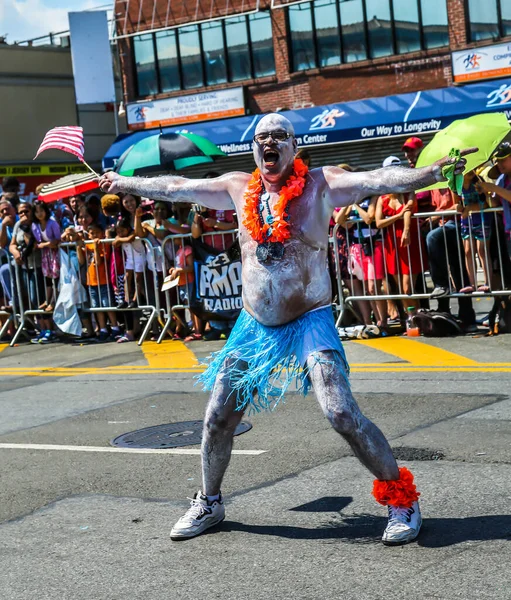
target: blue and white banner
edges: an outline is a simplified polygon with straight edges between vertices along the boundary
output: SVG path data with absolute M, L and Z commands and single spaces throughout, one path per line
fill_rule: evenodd
M 444 88 L 350 102 L 339 103 L 281 113 L 293 123 L 299 146 L 313 146 L 396 136 L 409 136 L 438 131 L 456 120 L 480 113 L 502 111 L 511 119 L 511 78 L 507 78 L 464 86 Z M 252 140 L 257 123 L 264 115 L 248 116 L 186 126 L 186 130 L 207 138 L 229 155 L 248 153 L 252 151 Z M 147 130 L 118 137 L 103 159 L 104 168 L 112 167 L 119 156 L 130 146 L 143 137 L 153 134 L 155 130 Z M 178 131 L 178 128 L 163 128 L 164 132 Z

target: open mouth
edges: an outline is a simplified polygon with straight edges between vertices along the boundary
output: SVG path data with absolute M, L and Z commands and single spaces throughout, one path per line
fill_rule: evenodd
M 264 151 L 263 157 L 264 161 L 267 166 L 273 166 L 277 163 L 279 159 L 279 155 L 277 151 L 270 149 Z

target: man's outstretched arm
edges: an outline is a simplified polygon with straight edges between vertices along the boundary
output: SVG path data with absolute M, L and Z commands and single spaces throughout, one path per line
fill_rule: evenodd
M 442 174 L 442 168 L 449 164 L 455 164 L 455 174 L 462 173 L 467 162 L 463 157 L 457 161 L 446 156 L 432 165 L 417 169 L 398 167 L 390 167 L 364 172 L 348 172 L 336 167 L 324 167 L 323 171 L 330 193 L 330 201 L 332 207 L 356 203 L 367 197 L 375 195 L 379 196 L 386 193 L 404 193 L 414 191 L 445 180 Z M 476 152 L 478 148 L 472 148 L 461 151 L 461 156 Z
M 174 202 L 188 202 L 214 209 L 230 209 L 234 206 L 232 191 L 243 187 L 243 178 L 247 176 L 242 173 L 232 173 L 215 178 L 207 179 L 189 179 L 177 176 L 163 176 L 150 178 L 140 177 L 124 177 L 112 172 L 108 172 L 100 178 L 100 187 L 104 192 L 113 193 L 122 192 L 147 197 L 153 200 L 160 200 Z

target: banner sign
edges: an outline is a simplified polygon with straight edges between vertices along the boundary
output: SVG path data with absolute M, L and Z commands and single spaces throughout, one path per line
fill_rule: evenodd
M 245 114 L 243 91 L 242 87 L 234 88 L 157 100 L 127 104 L 126 111 L 128 128 L 132 130 L 144 129 L 190 123 L 194 122 L 231 117 Z
M 499 44 L 495 45 L 455 52 L 452 53 L 453 78 L 455 82 L 465 82 L 495 78 L 511 75 L 511 44 Z
M 74 163 L 70 164 L 32 165 L 18 165 L 0 166 L 0 177 L 9 176 L 37 177 L 42 176 L 61 176 L 69 174 L 84 173 L 89 173 L 89 171 L 85 165 Z
M 109 25 L 106 11 L 91 11 L 73 12 L 68 12 L 70 35 L 70 43 L 76 100 L 77 104 L 91 104 L 115 102 L 116 98 L 111 47 L 109 39 Z
M 217 250 L 205 244 L 199 240 L 193 240 L 193 250 L 195 274 L 194 292 L 190 301 L 191 308 L 203 318 L 218 320 L 235 320 L 243 306 L 241 292 L 242 292 L 241 263 L 238 242 L 227 251 Z
M 292 111 L 284 111 L 280 113 L 289 119 L 294 127 L 298 145 L 302 147 L 341 143 L 397 136 L 414 136 L 426 132 L 435 132 L 444 128 L 455 120 L 482 113 L 500 111 L 511 119 L 511 78 L 462 86 L 450 87 L 328 105 Z M 205 137 L 214 143 L 229 155 L 252 153 L 252 140 L 258 121 L 265 115 L 260 114 L 187 126 L 186 131 Z M 126 149 L 139 140 L 154 133 L 154 130 L 136 132 L 118 137 L 103 159 L 103 168 L 111 168 Z M 165 128 L 164 133 L 176 132 L 174 128 Z

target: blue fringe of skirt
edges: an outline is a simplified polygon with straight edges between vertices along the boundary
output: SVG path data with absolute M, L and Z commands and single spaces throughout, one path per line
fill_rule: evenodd
M 288 390 L 295 390 L 306 395 L 310 388 L 310 380 L 308 376 L 307 357 L 314 352 L 328 350 L 338 351 L 344 364 L 346 376 L 350 373 L 342 344 L 336 331 L 331 307 L 325 307 L 307 313 L 295 320 L 282 326 L 270 327 L 262 325 L 243 309 L 224 347 L 209 357 L 209 367 L 197 378 L 205 390 L 212 390 L 219 373 L 225 371 L 229 377 L 231 387 L 236 396 L 236 410 L 244 410 L 248 405 L 255 411 L 275 408 Z

